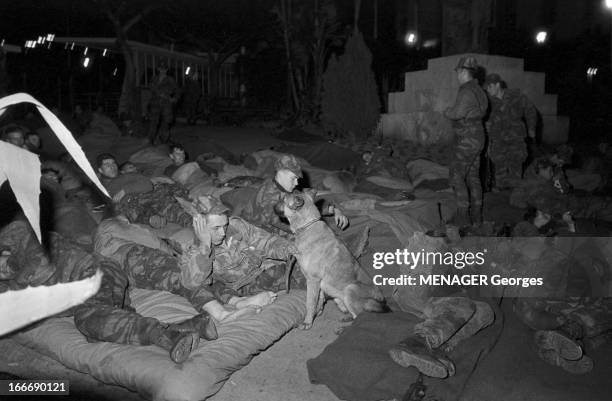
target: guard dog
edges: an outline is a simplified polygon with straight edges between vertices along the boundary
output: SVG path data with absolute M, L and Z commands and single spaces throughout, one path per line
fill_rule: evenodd
M 379 288 L 359 282 L 357 277 L 360 267 L 357 261 L 345 245 L 335 235 L 329 226 L 323 221 L 314 201 L 312 194 L 306 193 L 287 194 L 280 205 L 285 218 L 289 221 L 291 230 L 295 235 L 295 244 L 299 252 L 295 256 L 307 281 L 306 315 L 303 324 L 299 327 L 306 330 L 311 328 L 315 314 L 321 310 L 325 299 L 325 295 L 332 297 L 342 312 L 351 314 L 353 319 L 363 311 L 378 312 L 384 312 L 388 310 L 382 293 Z

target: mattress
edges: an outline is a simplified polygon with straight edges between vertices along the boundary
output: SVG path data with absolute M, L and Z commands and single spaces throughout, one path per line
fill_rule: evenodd
M 24 378 L 64 378 L 69 371 L 82 391 L 92 393 L 100 383 L 121 387 L 139 394 L 143 399 L 162 400 L 204 400 L 219 391 L 230 375 L 244 366 L 258 353 L 266 349 L 288 331 L 303 321 L 305 310 L 305 292 L 292 290 L 291 294 L 280 294 L 276 302 L 264 308 L 260 314 L 224 324 L 218 326 L 219 339 L 209 342 L 203 342 L 184 364 L 177 365 L 170 360 L 166 351 L 156 346 L 136 346 L 102 342 L 90 344 L 76 328 L 71 317 L 51 318 L 36 327 L 0 341 L 0 349 L 14 349 L 0 357 L 0 369 Z M 155 317 L 165 322 L 178 322 L 195 315 L 196 311 L 186 299 L 166 292 L 135 289 L 131 291 L 132 304 L 138 312 L 145 316 Z M 38 363 L 49 366 L 49 376 L 32 368 L 24 369 L 24 361 L 11 360 L 29 355 L 40 355 Z M 18 344 L 24 348 L 17 352 L 10 344 Z M 56 362 L 68 369 L 64 371 Z M 87 386 L 93 386 L 88 392 Z M 126 395 L 120 399 L 129 399 Z

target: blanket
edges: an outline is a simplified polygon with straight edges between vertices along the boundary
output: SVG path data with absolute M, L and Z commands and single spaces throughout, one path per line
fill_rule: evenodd
M 361 401 L 370 401 L 394 399 L 402 399 L 409 387 L 418 379 L 418 371 L 414 368 L 404 368 L 394 363 L 388 355 L 389 349 L 411 334 L 421 319 L 405 311 L 386 314 L 365 313 L 358 316 L 351 326 L 344 330 L 342 334 L 317 357 L 308 361 L 307 366 L 311 383 L 327 385 L 336 396 L 342 400 Z M 455 363 L 456 374 L 444 380 L 424 377 L 424 383 L 427 387 L 425 399 L 444 401 L 459 400 L 464 389 L 472 373 L 477 365 L 492 348 L 501 333 L 503 322 L 499 308 L 493 302 L 497 318 L 494 324 L 461 343 L 449 356 Z

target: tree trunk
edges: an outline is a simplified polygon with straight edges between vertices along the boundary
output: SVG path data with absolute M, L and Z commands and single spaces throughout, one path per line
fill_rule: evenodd
M 300 103 L 295 82 L 294 72 L 290 49 L 289 20 L 291 13 L 291 0 L 280 0 L 283 29 L 285 49 L 286 53 L 288 73 L 287 80 L 288 78 L 288 88 L 291 95 L 292 103 L 294 111 L 300 110 Z

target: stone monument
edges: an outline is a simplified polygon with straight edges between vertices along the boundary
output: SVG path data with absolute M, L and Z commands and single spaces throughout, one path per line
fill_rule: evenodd
M 538 134 L 543 143 L 558 144 L 567 142 L 569 127 L 569 118 L 557 115 L 557 95 L 545 93 L 545 73 L 524 71 L 523 59 L 481 54 L 459 54 L 451 56 L 430 59 L 426 70 L 405 73 L 405 88 L 403 92 L 389 93 L 387 114 L 383 114 L 377 130 L 384 137 L 398 137 L 425 145 L 429 144 L 450 142 L 453 137 L 453 132 L 449 121 L 442 116 L 443 111 L 454 104 L 459 86 L 454 69 L 461 57 L 474 56 L 487 73 L 499 73 L 507 83 L 509 88 L 519 88 L 535 105 L 541 117 L 541 125 Z

